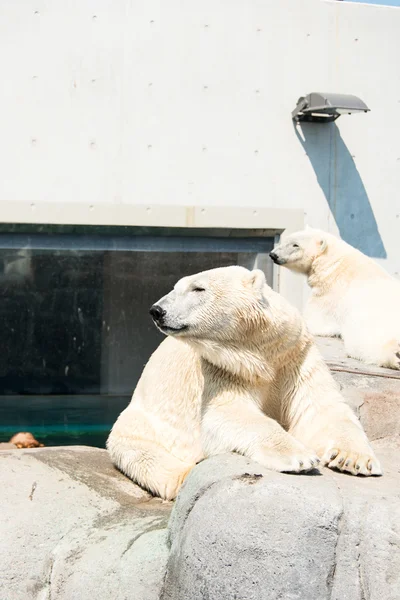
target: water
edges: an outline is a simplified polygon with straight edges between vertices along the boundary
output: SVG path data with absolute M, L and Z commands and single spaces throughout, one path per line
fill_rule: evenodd
M 83 395 L 75 396 L 0 396 L 0 442 L 6 442 L 16 433 L 22 431 L 30 431 L 37 440 L 47 446 L 76 445 L 85 445 L 103 448 L 112 426 L 122 410 L 127 406 L 130 400 L 130 396 L 87 396 Z

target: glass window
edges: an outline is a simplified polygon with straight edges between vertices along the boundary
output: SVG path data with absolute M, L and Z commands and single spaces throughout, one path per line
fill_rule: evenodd
M 237 264 L 250 268 L 261 267 L 272 285 L 272 262 L 267 258 L 275 239 L 262 230 L 250 231 L 129 228 L 41 227 L 29 232 L 21 226 L 0 234 L 0 441 L 5 441 L 18 431 L 31 431 L 42 443 L 54 445 L 76 443 L 103 446 L 110 428 L 120 412 L 128 403 L 145 363 L 163 338 L 152 323 L 147 311 L 153 303 L 171 290 L 176 281 L 183 276 L 216 267 Z

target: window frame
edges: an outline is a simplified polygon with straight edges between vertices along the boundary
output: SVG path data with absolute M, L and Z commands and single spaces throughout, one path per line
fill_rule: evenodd
M 206 205 L 192 206 L 136 204 L 117 203 L 113 204 L 84 204 L 71 201 L 67 203 L 49 202 L 1 201 L 0 206 L 0 222 L 4 224 L 60 225 L 117 226 L 210 229 L 262 230 L 266 237 L 274 236 L 277 243 L 283 233 L 290 233 L 304 228 L 304 211 L 300 209 L 283 209 L 266 207 L 234 206 L 218 206 Z M 289 270 L 274 267 L 273 287 L 301 311 L 303 307 L 303 281 Z

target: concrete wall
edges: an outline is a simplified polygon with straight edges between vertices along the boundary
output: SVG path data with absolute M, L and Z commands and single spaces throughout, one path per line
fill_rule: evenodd
M 2 77 L 0 100 L 0 221 L 58 220 L 62 221 L 102 222 L 122 206 L 150 204 L 161 212 L 166 205 L 230 207 L 245 206 L 304 210 L 306 223 L 340 233 L 343 238 L 384 264 L 395 276 L 400 273 L 399 235 L 400 231 L 400 82 L 398 65 L 400 53 L 400 9 L 322 0 L 168 0 L 18 0 L 2 0 L 0 8 L 0 70 Z M 371 109 L 371 113 L 340 117 L 336 124 L 294 127 L 290 114 L 300 96 L 313 91 L 349 93 L 360 96 Z

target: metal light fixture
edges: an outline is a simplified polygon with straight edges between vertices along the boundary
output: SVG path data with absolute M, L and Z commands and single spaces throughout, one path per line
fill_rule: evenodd
M 371 111 L 361 99 L 353 95 L 335 94 L 311 93 L 304 97 L 300 97 L 298 101 L 295 109 L 292 113 L 292 119 L 298 122 L 333 122 L 342 114 L 349 114 L 357 112 L 366 112 Z

